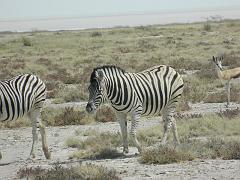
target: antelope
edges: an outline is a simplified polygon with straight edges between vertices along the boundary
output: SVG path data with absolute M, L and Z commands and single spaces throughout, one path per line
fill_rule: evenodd
M 214 57 L 213 55 L 213 62 L 214 62 L 217 73 L 218 76 L 222 83 L 225 83 L 225 87 L 227 92 L 227 107 L 229 107 L 230 99 L 230 81 L 233 79 L 239 78 L 240 76 L 240 67 L 235 68 L 231 69 L 223 70 L 222 65 L 223 56 L 218 57 Z

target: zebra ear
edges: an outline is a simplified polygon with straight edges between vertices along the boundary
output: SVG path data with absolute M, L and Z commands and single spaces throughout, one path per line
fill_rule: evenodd
M 101 81 L 102 80 L 104 75 L 102 70 L 97 70 L 95 73 L 97 79 Z

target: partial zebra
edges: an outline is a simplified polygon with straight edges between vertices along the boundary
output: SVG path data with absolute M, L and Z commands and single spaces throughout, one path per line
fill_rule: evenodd
M 8 80 L 4 81 L 0 81 L 0 122 L 15 120 L 25 115 L 28 115 L 31 121 L 32 125 L 32 131 L 33 139 L 31 151 L 30 156 L 34 158 L 35 156 L 34 152 L 35 148 L 35 143 L 38 139 L 37 128 L 40 128 L 40 132 L 42 141 L 42 147 L 44 154 L 47 159 L 50 159 L 50 153 L 48 150 L 46 139 L 45 128 L 41 121 L 41 112 L 44 102 L 46 98 L 46 86 L 37 76 L 28 74 L 23 74 L 25 75 L 20 75 Z
M 128 113 L 131 113 L 132 121 L 130 134 L 133 141 L 139 152 L 141 152 L 141 147 L 136 137 L 136 131 L 141 115 L 155 115 L 161 113 L 162 111 L 164 124 L 164 132 L 161 144 L 165 144 L 166 142 L 168 133 L 171 127 L 173 131 L 174 139 L 175 144 L 179 144 L 177 129 L 175 120 L 173 116 L 176 108 L 176 104 L 183 91 L 183 80 L 179 73 L 169 66 L 159 65 L 138 73 L 129 73 L 118 67 L 112 66 L 104 66 L 96 68 L 91 72 L 89 91 L 89 100 L 85 110 L 90 113 L 94 112 L 101 104 L 107 100 L 111 103 L 112 107 L 116 110 L 117 118 L 120 124 L 123 141 L 123 152 L 128 154 L 127 126 L 127 122 L 126 118 Z

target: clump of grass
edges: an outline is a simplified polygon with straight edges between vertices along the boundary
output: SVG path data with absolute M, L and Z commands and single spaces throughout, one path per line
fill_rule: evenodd
M 30 39 L 26 37 L 22 37 L 22 42 L 24 46 L 32 46 L 32 43 Z
M 209 21 L 207 20 L 203 25 L 203 30 L 206 31 L 211 31 L 212 27 Z
M 224 90 L 220 91 L 214 92 L 208 94 L 204 99 L 204 102 L 211 103 L 220 103 L 227 102 L 227 92 Z M 240 102 L 240 96 L 239 89 L 240 91 L 239 87 L 232 87 L 231 90 L 230 95 L 231 93 L 230 100 L 230 101 L 235 102 Z
M 98 31 L 95 31 L 91 33 L 90 36 L 93 37 L 101 37 L 102 35 L 102 33 Z
M 178 71 L 182 69 L 189 70 L 200 70 L 204 68 L 205 67 L 204 64 L 203 64 L 199 61 L 194 61 L 194 62 L 190 60 L 184 59 L 184 57 L 179 57 L 178 59 L 174 59 L 169 62 L 169 65 L 174 68 L 178 70 Z M 185 61 L 184 62 L 184 63 L 181 62 Z
M 189 101 L 193 103 L 197 102 L 201 102 L 207 94 L 207 92 L 209 89 L 208 84 L 206 79 L 200 79 L 193 76 L 193 77 L 186 79 L 185 79 L 184 83 L 184 87 L 183 98 L 185 98 Z
M 208 157 L 209 158 L 213 158 L 213 159 L 217 158 L 221 158 L 227 160 L 236 159 L 240 159 L 240 142 L 235 140 L 226 140 L 219 138 L 210 138 L 202 147 L 207 149 L 210 153 Z M 199 154 L 202 156 L 207 155 L 205 154 Z
M 240 118 L 236 117 L 231 119 L 231 120 L 219 117 L 218 115 L 212 115 L 204 116 L 200 114 L 195 114 L 191 115 L 185 116 L 180 116 L 180 118 L 176 118 L 177 120 L 177 124 L 178 132 L 180 139 L 181 142 L 184 142 L 190 140 L 188 139 L 210 136 L 218 136 L 216 135 L 225 136 L 233 136 L 240 135 L 239 128 L 240 130 Z M 140 130 L 137 135 L 140 142 L 143 146 L 151 146 L 161 141 L 162 134 L 163 128 L 163 124 L 162 122 L 159 126 L 152 127 L 149 129 Z M 167 141 L 171 141 L 172 135 L 172 133 L 169 133 L 169 140 Z
M 95 120 L 98 122 L 112 122 L 116 121 L 116 116 L 114 111 L 110 106 L 104 105 L 99 109 L 98 109 L 97 113 L 96 111 Z
M 76 148 L 78 148 L 80 145 L 80 140 L 78 138 L 72 137 L 67 139 L 65 144 L 69 147 Z
M 73 86 L 61 86 L 56 90 L 54 91 L 57 91 L 54 96 L 55 98 L 54 102 L 56 103 L 69 102 L 76 102 L 82 100 L 87 100 L 88 95 L 83 86 L 81 85 L 77 85 Z
M 58 164 L 56 164 L 50 169 L 44 169 L 38 166 L 39 167 L 21 168 L 17 173 L 17 178 L 22 179 L 33 179 L 44 180 L 55 179 L 59 180 L 74 179 L 87 179 L 92 180 L 96 179 L 113 180 L 120 180 L 115 170 L 109 170 L 102 166 L 92 165 L 94 164 L 79 165 L 75 167 L 71 167 L 67 168 L 62 166 Z
M 204 98 L 204 102 L 207 103 L 218 103 L 227 102 L 227 95 L 225 91 L 219 91 L 217 92 L 210 93 Z
M 225 66 L 229 66 L 229 68 L 233 68 L 238 67 L 240 66 L 240 57 L 238 52 L 231 51 L 233 52 L 226 54 L 224 54 L 224 58 L 222 63 L 224 67 Z
M 94 159 L 113 158 L 115 158 L 121 156 L 121 153 L 118 152 L 116 148 L 121 144 L 121 140 L 120 136 L 116 134 L 116 135 L 108 133 L 98 133 L 91 136 L 86 139 L 87 140 L 81 141 L 79 144 L 79 141 L 75 143 L 77 144 L 70 143 L 68 144 L 72 146 L 77 146 L 79 150 L 73 153 L 70 157 L 71 158 L 77 158 Z
M 176 163 L 184 161 L 192 161 L 194 158 L 194 156 L 189 152 L 184 151 L 180 149 L 177 149 L 173 147 L 169 146 L 161 146 L 157 148 L 151 148 L 148 150 L 142 152 L 140 160 L 141 163 L 154 164 L 163 164 Z
M 187 114 L 177 113 L 173 116 L 178 120 L 179 119 L 186 119 L 184 120 L 189 119 L 201 118 L 204 116 L 200 113 L 195 113 Z
M 155 49 L 157 47 L 155 45 L 146 40 L 142 39 L 141 38 L 138 42 L 138 51 L 142 52 L 146 52 L 146 51 Z
M 181 139 L 188 138 L 200 137 L 205 136 L 225 135 L 227 135 L 237 133 L 237 129 L 230 127 L 233 125 L 237 125 L 238 123 L 236 119 L 230 122 L 215 115 L 208 115 L 210 116 L 205 116 L 198 118 L 188 119 L 176 121 L 178 122 L 178 130 L 179 134 L 181 137 Z
M 239 116 L 240 112 L 240 110 L 238 107 L 234 109 L 230 109 L 222 110 L 219 112 L 217 112 L 218 116 L 220 116 L 222 118 L 226 118 L 231 119 L 236 117 Z
M 73 125 L 80 125 L 87 124 L 93 122 L 94 122 L 94 118 L 88 114 L 86 112 L 84 109 L 76 109 L 73 107 L 67 107 L 61 110 L 57 110 L 57 111 L 52 109 L 44 110 L 43 114 L 43 118 L 47 123 L 48 125 L 52 126 L 56 126 Z
M 210 159 L 221 158 L 225 160 L 236 159 L 240 159 L 240 141 L 232 140 L 226 140 L 219 138 L 211 138 L 206 141 L 207 142 L 196 140 L 190 140 L 187 142 L 182 143 L 181 145 L 175 148 L 170 146 L 162 146 L 151 148 L 146 149 L 142 154 L 140 158 L 140 162 L 142 163 L 151 164 L 162 164 L 175 163 L 185 161 L 191 161 L 195 159 L 195 158 L 206 159 Z
M 31 121 L 25 116 L 16 120 L 12 121 L 1 122 L 0 124 L 0 128 L 14 129 L 15 128 L 26 127 L 31 126 Z
M 179 100 L 177 108 L 176 112 L 177 111 L 178 112 L 183 111 L 187 111 L 191 109 L 191 106 L 190 108 L 189 103 L 186 97 L 181 97 Z

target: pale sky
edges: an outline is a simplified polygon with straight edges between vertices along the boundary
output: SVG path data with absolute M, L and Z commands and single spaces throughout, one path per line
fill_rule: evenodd
M 126 14 L 149 13 L 165 12 L 174 11 L 183 11 L 206 10 L 228 9 L 235 8 L 240 9 L 240 0 L 0 0 L 0 20 L 7 20 L 30 19 L 50 18 L 67 17 L 75 17 L 98 16 L 123 15 Z

